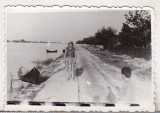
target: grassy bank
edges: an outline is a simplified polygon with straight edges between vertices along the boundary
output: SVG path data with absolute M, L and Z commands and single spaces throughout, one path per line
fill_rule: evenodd
M 38 85 L 33 84 L 21 81 L 22 80 L 17 80 L 19 81 L 13 81 L 13 83 L 11 83 L 15 86 L 12 89 L 12 91 L 10 91 L 11 95 L 11 100 L 33 100 L 39 91 L 45 86 L 45 82 L 42 83 Z M 44 60 L 40 60 L 32 61 L 32 63 L 34 63 L 36 68 L 40 71 L 41 76 L 43 76 L 47 78 L 46 80 L 47 80 L 58 71 L 60 70 L 59 68 L 61 64 L 63 57 L 63 55 L 61 55 L 55 59 L 51 59 L 51 58 Z

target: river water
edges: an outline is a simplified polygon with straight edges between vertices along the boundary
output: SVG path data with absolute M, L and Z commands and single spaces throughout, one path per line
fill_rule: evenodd
M 54 59 L 59 56 L 64 52 L 61 51 L 67 47 L 67 44 L 55 43 L 7 43 L 7 71 L 8 77 L 12 74 L 14 78 L 18 78 L 17 72 L 20 67 L 22 66 L 28 69 L 32 69 L 35 65 L 32 61 L 40 60 L 44 60 L 49 58 L 53 58 Z M 46 53 L 46 49 L 51 50 L 58 50 L 58 52 L 56 53 Z

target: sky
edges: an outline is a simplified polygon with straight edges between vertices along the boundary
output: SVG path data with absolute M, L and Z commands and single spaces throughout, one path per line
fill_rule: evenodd
M 43 41 L 64 42 L 81 40 L 86 37 L 93 36 L 97 30 L 102 28 L 103 26 L 108 27 L 113 27 L 119 31 L 117 32 L 120 32 L 123 24 L 126 20 L 125 19 L 124 14 L 128 12 L 129 11 L 123 10 L 99 10 L 95 9 L 85 10 L 76 9 L 66 10 L 56 9 L 58 10 L 52 9 L 28 9 L 17 9 L 13 8 L 7 10 L 7 36 L 8 40 L 18 40 L 22 39 L 30 41 Z

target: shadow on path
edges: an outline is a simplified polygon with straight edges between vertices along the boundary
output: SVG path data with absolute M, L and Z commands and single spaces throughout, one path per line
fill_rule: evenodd
M 77 76 L 81 76 L 84 71 L 84 69 L 82 68 L 77 68 L 76 70 L 76 74 Z

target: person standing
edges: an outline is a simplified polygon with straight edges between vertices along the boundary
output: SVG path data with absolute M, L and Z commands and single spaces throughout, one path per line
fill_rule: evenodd
M 71 79 L 72 77 L 74 79 L 76 76 L 76 58 L 77 60 L 76 50 L 74 45 L 73 42 L 69 42 L 68 45 L 68 46 L 65 51 L 64 58 L 66 68 L 67 76 L 67 80 Z

